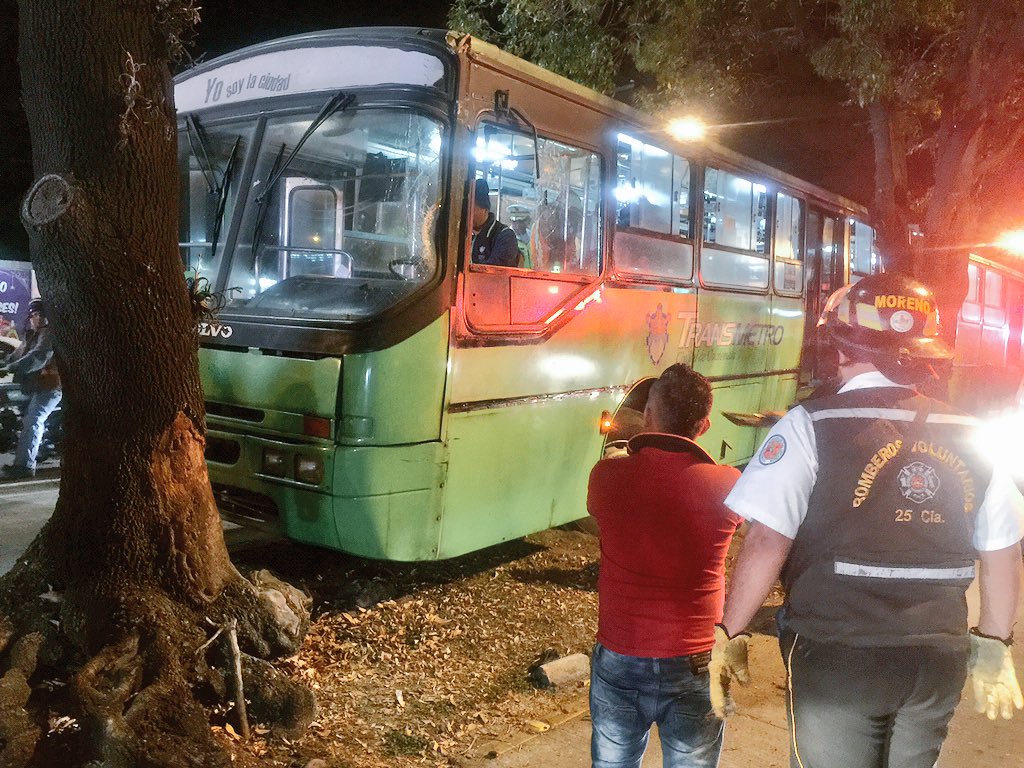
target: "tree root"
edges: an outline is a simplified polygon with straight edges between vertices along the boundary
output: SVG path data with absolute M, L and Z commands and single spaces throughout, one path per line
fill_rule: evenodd
M 52 591 L 21 596 L 22 603 L 30 605 L 12 622 L 0 614 L 0 671 L 7 669 L 0 679 L 0 767 L 23 768 L 55 745 L 42 737 L 48 712 L 71 717 L 80 730 L 64 737 L 81 744 L 81 758 L 109 768 L 204 768 L 230 765 L 230 759 L 212 733 L 206 707 L 222 707 L 236 697 L 233 657 L 239 659 L 241 680 L 250 719 L 292 736 L 301 733 L 313 719 L 316 704 L 311 692 L 258 656 L 297 652 L 309 624 L 308 598 L 301 592 L 263 572 L 249 581 L 237 576 L 217 600 L 201 613 L 161 592 L 148 591 L 110 594 L 95 590 L 60 595 Z M 246 651 L 232 654 L 227 630 L 208 644 L 209 624 L 225 627 L 237 619 L 237 641 Z M 110 637 L 122 638 L 87 657 L 81 642 L 96 638 L 98 625 Z M 47 693 L 42 680 L 69 680 L 68 689 Z M 38 577 L 20 582 L 31 594 L 41 589 Z M 16 604 L 11 590 L 4 590 L 4 605 Z M 44 626 L 50 631 L 25 634 L 25 629 Z
M 0 764 L 6 768 L 20 768 L 27 765 L 33 754 L 41 734 L 41 728 L 33 722 L 27 708 L 31 692 L 28 681 L 35 669 L 36 662 L 43 637 L 36 632 L 22 638 L 12 645 L 9 655 L 10 667 L 0 679 Z
M 295 682 L 267 661 L 242 654 L 242 678 L 248 704 L 248 712 L 254 721 L 272 725 L 274 729 L 289 737 L 295 737 L 302 734 L 313 720 L 316 713 L 316 703 L 312 692 L 305 686 Z
M 201 768 L 230 765 L 230 760 L 211 737 L 206 714 L 189 691 L 184 679 L 174 675 L 173 668 L 165 670 L 161 677 L 147 685 L 143 683 L 146 661 L 140 652 L 138 636 L 133 636 L 102 650 L 74 677 L 74 693 L 80 707 L 82 726 L 95 761 L 106 768 Z

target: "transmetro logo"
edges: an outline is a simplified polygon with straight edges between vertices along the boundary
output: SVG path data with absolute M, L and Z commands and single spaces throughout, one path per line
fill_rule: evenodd
M 721 322 L 700 322 L 691 314 L 681 312 L 680 317 L 684 322 L 679 344 L 680 348 L 699 347 L 752 346 L 779 345 L 783 342 L 785 327 L 780 325 L 756 323 Z

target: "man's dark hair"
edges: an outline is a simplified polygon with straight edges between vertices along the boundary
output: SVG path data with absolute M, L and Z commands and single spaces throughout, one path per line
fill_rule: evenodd
M 684 363 L 677 363 L 667 368 L 653 384 L 648 397 L 655 409 L 662 429 L 671 433 L 691 438 L 695 437 L 701 422 L 709 416 L 713 398 L 710 384 L 706 378 Z
M 474 203 L 476 207 L 490 210 L 490 199 L 489 194 L 490 192 L 488 183 L 486 179 L 480 178 L 475 180 L 474 191 Z

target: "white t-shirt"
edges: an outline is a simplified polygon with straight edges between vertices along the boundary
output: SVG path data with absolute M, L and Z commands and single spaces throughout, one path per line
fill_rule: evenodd
M 815 436 L 811 416 L 802 406 L 795 406 L 775 425 L 758 452 L 750 461 L 724 503 L 745 520 L 756 521 L 791 539 L 795 538 L 807 512 L 809 499 L 817 477 L 818 463 Z M 1024 536 L 1024 499 L 1008 473 L 997 465 L 976 515 L 973 545 L 979 551 L 993 551 L 1011 546 Z M 899 386 L 877 371 L 856 375 L 841 388 L 840 392 L 869 388 Z

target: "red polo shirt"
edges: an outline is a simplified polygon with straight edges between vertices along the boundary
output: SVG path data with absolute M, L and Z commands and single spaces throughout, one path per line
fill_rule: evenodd
M 670 657 L 690 655 L 710 650 L 714 643 L 714 624 L 722 618 L 725 558 L 732 536 L 742 520 L 724 506 L 724 499 L 741 474 L 736 468 L 719 465 L 693 441 L 667 434 L 643 433 L 630 440 L 628 456 L 600 460 L 591 472 L 588 494 L 588 510 L 598 523 L 602 553 L 599 580 L 599 615 L 598 642 L 619 654 L 642 657 Z

